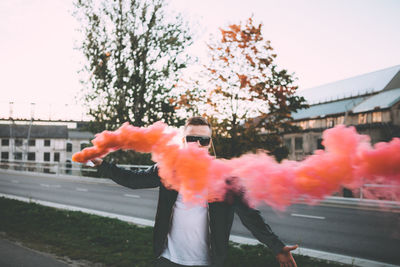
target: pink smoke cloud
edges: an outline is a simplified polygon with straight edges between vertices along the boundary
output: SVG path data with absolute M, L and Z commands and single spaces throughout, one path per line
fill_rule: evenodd
M 379 143 L 372 147 L 368 136 L 358 134 L 354 127 L 347 127 L 340 125 L 323 132 L 323 143 L 326 150 L 318 150 L 301 162 L 286 160 L 279 163 L 272 157 L 263 152 L 255 154 L 246 154 L 230 160 L 215 159 L 209 155 L 207 151 L 191 143 L 184 147 L 172 141 L 174 137 L 178 135 L 178 129 L 167 130 L 167 125 L 160 121 L 146 128 L 135 127 L 125 123 L 117 131 L 104 131 L 96 136 L 92 142 L 94 146 L 85 149 L 73 155 L 72 160 L 83 163 L 97 157 L 103 157 L 107 154 L 118 149 L 131 150 L 146 153 L 152 153 L 152 159 L 158 163 L 159 173 L 163 184 L 167 187 L 179 191 L 183 196 L 184 201 L 201 203 L 205 200 L 212 201 L 219 201 L 224 199 L 227 190 L 242 190 L 247 201 L 253 206 L 265 203 L 277 209 L 282 210 L 300 199 L 304 199 L 311 203 L 330 195 L 344 187 L 351 189 L 357 189 L 367 181 L 371 183 L 382 183 L 396 186 L 400 185 L 400 139 L 396 138 L 387 143 Z M 366 191 L 367 195 L 374 193 Z

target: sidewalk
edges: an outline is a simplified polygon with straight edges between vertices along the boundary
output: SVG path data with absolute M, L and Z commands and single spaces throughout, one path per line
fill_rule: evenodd
M 5 267 L 35 267 L 39 266 L 44 267 L 57 267 L 78 266 L 76 265 L 70 265 L 55 258 L 52 255 L 36 251 L 22 246 L 16 243 L 7 240 L 0 236 L 0 266 Z

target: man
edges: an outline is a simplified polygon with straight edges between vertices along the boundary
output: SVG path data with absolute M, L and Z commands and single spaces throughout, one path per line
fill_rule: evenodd
M 157 166 L 155 165 L 146 170 L 132 171 L 122 169 L 98 159 L 91 160 L 96 165 L 101 176 L 110 178 L 118 184 L 134 189 L 159 187 L 159 197 L 154 229 L 153 247 L 156 258 L 155 266 L 222 266 L 227 254 L 228 244 L 234 213 L 235 211 L 243 223 L 259 241 L 265 244 L 274 252 L 281 267 L 297 267 L 290 251 L 296 249 L 297 246 L 285 246 L 265 223 L 257 210 L 251 208 L 244 202 L 240 193 L 228 192 L 224 202 L 213 202 L 206 205 L 195 205 L 183 202 L 181 195 L 177 191 L 168 189 L 161 183 L 158 174 Z M 211 126 L 203 117 L 192 117 L 187 120 L 184 130 L 184 143 L 195 142 L 204 149 L 209 149 L 211 144 Z

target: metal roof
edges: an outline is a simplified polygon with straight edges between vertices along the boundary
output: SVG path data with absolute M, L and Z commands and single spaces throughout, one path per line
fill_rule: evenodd
M 311 105 L 309 108 L 300 110 L 292 114 L 293 119 L 295 120 L 318 117 L 323 117 L 329 115 L 344 113 L 347 111 L 351 111 L 354 107 L 363 101 L 366 97 L 358 97 L 354 98 L 336 101 L 322 104 Z
M 361 103 L 354 108 L 353 111 L 355 113 L 364 112 L 376 109 L 382 109 L 389 108 L 395 104 L 396 103 L 400 101 L 400 88 L 396 88 L 398 89 L 394 89 L 386 91 L 381 92 L 375 95 L 371 96 Z
M 306 99 L 309 104 L 315 104 L 359 96 L 376 92 L 386 89 L 398 88 L 400 86 L 398 77 L 395 79 L 396 76 L 400 76 L 400 65 L 361 75 L 342 80 L 311 88 L 303 90 L 299 90 L 298 94 Z M 396 81 L 395 84 L 391 83 L 392 88 L 386 88 L 392 80 Z
M 330 115 L 345 113 L 346 111 L 350 111 L 356 113 L 371 111 L 377 109 L 382 109 L 389 108 L 400 101 L 400 88 L 383 91 L 376 94 L 368 96 L 364 96 L 347 99 L 326 103 L 311 105 L 309 108 L 300 110 L 292 114 L 293 120 L 309 119 L 317 117 L 322 117 Z
M 31 125 L 30 138 L 67 138 L 68 134 L 67 126 L 39 125 Z M 15 138 L 27 138 L 30 125 L 22 125 L 4 124 L 0 124 L 0 137 Z
M 90 132 L 86 131 L 82 131 L 70 130 L 68 132 L 68 138 L 71 139 L 80 139 L 89 140 L 94 138 L 94 134 Z

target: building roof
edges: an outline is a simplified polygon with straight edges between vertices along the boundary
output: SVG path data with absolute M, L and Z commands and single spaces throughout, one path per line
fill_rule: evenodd
M 300 110 L 291 114 L 294 120 L 310 119 L 318 117 L 324 117 L 330 115 L 345 113 L 346 111 L 350 111 L 353 113 L 358 113 L 376 110 L 389 108 L 400 101 L 400 88 L 383 91 L 376 94 L 367 96 L 363 96 L 347 99 L 326 103 L 311 105 L 309 108 Z
M 315 87 L 303 90 L 299 90 L 298 93 L 305 98 L 310 105 L 313 104 L 329 102 L 342 99 L 354 97 L 390 89 L 399 88 L 400 86 L 400 65 L 361 75 L 338 81 Z
M 94 138 L 94 134 L 90 132 L 86 131 L 82 131 L 70 130 L 68 132 L 68 138 L 71 139 L 80 139 L 89 140 Z
M 389 108 L 395 104 L 400 101 L 400 88 L 396 88 L 398 89 L 394 89 L 386 91 L 381 92 L 375 95 L 369 97 L 364 101 L 358 105 L 353 109 L 353 112 L 356 113 L 370 111 L 376 109 L 382 109 Z
M 309 119 L 309 118 L 322 117 L 335 114 L 344 113 L 347 111 L 351 111 L 353 108 L 364 100 L 364 97 L 359 97 L 337 101 L 327 103 L 312 105 L 308 109 L 303 109 L 291 114 L 294 120 Z
M 30 138 L 67 138 L 68 134 L 67 125 L 62 126 L 46 125 L 22 125 L 4 124 L 0 124 L 0 137 L 13 138 L 28 138 L 29 127 L 30 129 Z

